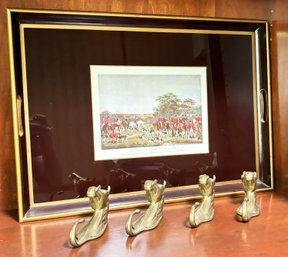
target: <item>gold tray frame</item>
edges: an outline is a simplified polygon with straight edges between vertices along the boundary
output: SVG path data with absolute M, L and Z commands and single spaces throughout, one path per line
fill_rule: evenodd
M 269 142 L 270 172 L 269 176 L 271 180 L 270 186 L 259 187 L 257 191 L 274 190 L 273 167 L 272 134 L 271 115 L 271 96 L 269 68 L 269 40 L 268 31 L 269 25 L 267 21 L 251 20 L 221 19 L 180 17 L 142 15 L 133 15 L 104 13 L 74 12 L 39 10 L 7 9 L 9 37 L 11 80 L 11 89 L 12 99 L 13 117 L 15 152 L 16 161 L 15 165 L 17 176 L 19 222 L 60 217 L 82 214 L 92 212 L 86 206 L 88 202 L 87 198 L 79 199 L 64 200 L 55 202 L 35 203 L 33 200 L 33 182 L 31 158 L 31 150 L 28 135 L 26 139 L 27 163 L 29 176 L 28 180 L 29 188 L 29 216 L 25 212 L 23 204 L 23 187 L 22 166 L 20 144 L 20 139 L 23 129 L 21 126 L 21 116 L 19 116 L 19 101 L 17 106 L 17 96 L 14 52 L 12 16 L 16 13 L 33 14 L 33 13 L 42 14 L 76 15 L 87 16 L 123 17 L 134 18 L 172 19 L 188 21 L 195 20 L 218 22 L 222 21 L 229 22 L 239 22 L 265 25 L 266 33 L 266 41 L 267 71 L 267 99 L 266 114 L 268 118 L 267 122 L 269 127 Z M 260 84 L 257 67 L 259 60 L 257 49 L 256 31 L 236 31 L 198 30 L 194 29 L 192 33 L 206 33 L 234 35 L 251 35 L 252 41 L 253 61 L 254 107 L 255 125 L 256 163 L 256 170 L 260 178 L 261 176 L 259 171 L 260 159 L 258 146 L 259 142 L 259 135 L 258 130 L 259 124 L 259 117 L 263 111 L 263 101 L 258 100 L 258 94 L 256 91 Z M 24 42 L 24 28 L 67 29 L 101 30 L 126 31 L 135 31 L 191 33 L 191 29 L 139 28 L 141 27 L 114 27 L 106 26 L 100 27 L 77 25 L 25 24 L 20 24 L 20 41 Z M 25 46 L 23 42 L 21 45 L 23 80 L 22 80 L 24 91 L 24 111 L 26 134 L 29 135 L 29 118 L 27 88 L 26 66 L 25 53 Z M 242 193 L 240 178 L 239 180 L 220 182 L 216 183 L 216 193 L 219 187 L 219 191 L 216 196 L 230 195 Z M 110 209 L 120 209 L 129 207 L 142 206 L 148 204 L 144 201 L 132 202 L 128 204 L 116 205 Z M 145 191 L 138 191 L 138 192 L 115 194 L 110 198 L 117 200 L 120 197 L 128 198 L 132 196 L 143 195 Z M 184 194 L 180 197 L 166 199 L 166 203 L 196 199 L 200 196 L 188 196 Z M 167 192 L 183 190 L 197 190 L 197 185 L 183 186 L 179 188 L 168 188 Z M 221 192 L 223 188 L 230 185 L 237 185 L 236 189 L 226 192 Z M 42 208 L 49 210 L 39 215 L 33 215 L 34 211 Z M 57 211 L 53 213 L 53 209 L 60 206 L 61 212 Z M 65 211 L 67 206 L 74 206 L 69 211 Z M 260 179 L 259 184 L 262 184 Z

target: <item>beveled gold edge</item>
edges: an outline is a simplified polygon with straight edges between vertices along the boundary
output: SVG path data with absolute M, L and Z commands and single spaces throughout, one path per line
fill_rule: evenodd
M 20 147 L 20 143 L 18 131 L 17 107 L 17 96 L 16 87 L 15 74 L 14 51 L 13 43 L 12 20 L 12 16 L 11 11 L 7 8 L 7 13 L 8 35 L 9 52 L 10 70 L 10 74 L 11 92 L 12 114 L 13 130 L 14 148 L 15 164 L 16 176 L 17 194 L 18 216 L 19 221 L 22 221 L 23 217 L 23 207 L 23 200 L 22 189 L 23 191 L 22 184 L 21 164 Z
M 265 22 L 266 42 L 266 56 L 265 56 L 267 64 L 267 85 L 268 97 L 267 95 L 268 103 L 268 111 L 269 115 L 268 119 L 269 139 L 269 146 L 270 168 L 270 174 L 271 190 L 275 190 L 274 179 L 274 174 L 273 151 L 273 138 L 272 117 L 272 113 L 271 90 L 271 78 L 270 71 L 271 73 L 270 64 L 270 45 L 269 26 L 269 22 L 267 21 Z M 258 133 L 261 128 L 261 122 L 259 116 L 260 110 L 258 110 L 258 98 L 260 91 L 258 93 L 258 89 L 260 90 L 261 85 L 259 83 L 257 79 L 257 71 L 256 50 L 255 50 L 257 42 L 256 41 L 256 32 L 253 38 L 254 42 L 253 53 L 253 67 L 253 80 L 256 80 L 252 82 L 255 84 L 254 89 L 255 90 L 254 95 L 255 99 L 253 100 L 256 102 L 256 106 L 254 106 L 254 114 L 256 118 L 255 122 L 256 126 L 255 127 L 256 149 L 257 162 L 256 163 L 256 171 L 258 176 L 259 178 L 260 171 L 259 164 L 260 166 L 259 145 L 259 133 Z
M 28 177 L 29 196 L 30 202 L 30 207 L 34 207 L 54 205 L 57 201 L 41 203 L 34 203 L 33 186 L 32 166 L 31 159 L 31 145 L 30 138 L 29 117 L 28 94 L 28 87 L 26 73 L 26 62 L 24 32 L 25 28 L 33 28 L 37 29 L 41 28 L 52 29 L 76 29 L 83 30 L 88 28 L 92 30 L 106 30 L 135 31 L 151 32 L 154 31 L 161 32 L 194 33 L 204 33 L 211 34 L 212 31 L 215 34 L 225 34 L 242 35 L 246 35 L 253 36 L 254 32 L 250 32 L 244 31 L 245 32 L 233 31 L 195 30 L 170 29 L 150 28 L 142 28 L 134 27 L 136 28 L 124 27 L 95 27 L 80 25 L 57 25 L 35 24 L 20 24 L 20 37 L 22 61 L 23 79 L 23 95 L 25 104 L 24 109 L 24 122 L 26 130 L 26 139 L 27 155 Z M 75 198 L 70 200 L 58 201 L 62 204 L 72 203 L 75 202 Z M 139 191 L 137 192 L 130 192 L 134 195 L 143 194 L 143 191 Z M 117 194 L 113 197 L 115 198 L 119 197 Z M 125 193 L 120 195 L 125 197 Z M 176 191 L 180 189 L 175 188 Z
M 169 33 L 174 32 L 178 33 L 211 34 L 237 35 L 253 35 L 254 33 L 255 32 L 247 31 L 237 31 L 229 30 L 225 31 L 219 30 L 214 30 L 192 29 L 178 29 L 162 28 L 140 27 L 127 27 L 123 26 L 119 27 L 115 26 L 104 26 L 82 25 L 74 25 L 52 24 L 22 24 L 20 25 L 24 27 L 23 28 L 46 29 L 62 29 L 79 30 L 83 30 L 108 31 L 117 31 L 148 32 Z
M 53 10 L 45 9 L 47 10 L 39 9 L 30 9 L 12 8 L 8 8 L 12 12 L 20 13 L 19 12 L 25 13 L 29 13 L 52 14 L 74 15 L 93 16 L 100 16 L 115 17 L 148 18 L 164 19 L 185 20 L 190 20 L 213 21 L 223 21 L 234 22 L 257 23 L 265 23 L 266 21 L 267 20 L 253 19 L 248 19 L 226 18 L 204 17 L 186 16 L 168 15 L 152 14 L 154 15 L 148 14 L 143 14 L 131 13 L 131 14 L 116 12 L 101 12 L 73 11 Z
M 268 110 L 269 116 L 268 114 L 269 130 L 269 138 L 270 158 L 270 172 L 271 182 L 271 186 L 274 191 L 275 188 L 274 175 L 274 171 L 273 144 L 273 135 L 272 116 L 272 106 L 271 87 L 271 75 L 270 56 L 270 38 L 269 27 L 269 23 L 270 22 L 266 21 L 266 43 L 267 47 L 266 48 L 267 68 L 267 75 L 268 103 Z
M 19 222 L 25 222 L 43 220 L 47 219 L 60 218 L 75 216 L 84 215 L 88 214 L 93 213 L 93 212 L 92 208 L 91 210 L 80 211 L 70 212 L 58 214 L 46 215 L 30 217 L 25 217 Z M 113 207 L 110 208 L 110 211 L 114 211 L 128 209 L 142 207 L 148 206 L 150 204 L 148 203 L 138 203 L 134 204 Z M 165 204 L 175 203 L 187 201 L 196 200 L 201 198 L 200 194 L 199 196 L 184 197 L 180 198 L 170 199 L 165 200 Z M 231 196 L 243 195 L 245 191 L 234 191 L 236 192 L 217 193 L 216 192 L 215 197 Z M 255 191 L 260 192 L 266 192 L 274 190 L 269 187 L 270 188 L 264 188 L 258 189 Z
M 30 207 L 43 207 L 57 205 L 62 205 L 72 203 L 80 203 L 87 202 L 88 198 L 87 197 L 83 197 L 83 198 L 76 199 L 62 200 L 48 202 L 40 203 L 35 203 Z M 141 191 L 136 191 L 124 193 L 111 194 L 109 197 L 111 198 L 109 199 L 113 199 L 121 197 L 134 196 L 145 194 L 145 190 L 139 190 Z M 198 184 L 192 184 L 194 185 L 189 185 L 174 187 L 167 188 L 166 187 L 165 192 L 171 192 L 188 189 L 194 189 L 198 187 Z M 216 182 L 215 187 L 220 186 L 231 185 L 237 183 L 241 183 L 240 179 L 236 180 L 232 180 L 219 182 Z
M 33 185 L 32 164 L 31 138 L 29 137 L 31 136 L 30 132 L 29 113 L 28 87 L 27 79 L 26 58 L 25 38 L 24 29 L 23 25 L 20 24 L 20 37 L 21 59 L 22 76 L 23 90 L 23 98 L 24 116 L 24 120 L 26 136 L 25 137 L 26 143 L 27 165 L 28 180 L 29 196 L 29 201 L 30 207 L 33 207 L 34 202 Z
M 256 172 L 258 179 L 259 177 L 260 171 L 260 167 L 259 144 L 259 136 L 258 131 L 259 133 L 258 114 L 258 100 L 257 87 L 258 83 L 257 78 L 257 70 L 256 51 L 256 34 L 254 33 L 251 38 L 252 48 L 252 68 L 253 88 L 253 102 L 254 122 L 254 130 L 255 150 L 255 160 Z

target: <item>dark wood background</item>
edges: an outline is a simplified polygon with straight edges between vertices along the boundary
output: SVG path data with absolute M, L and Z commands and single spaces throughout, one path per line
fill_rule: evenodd
M 288 120 L 288 108 L 286 108 L 288 101 L 288 88 L 287 84 L 288 78 L 288 17 L 287 13 L 288 7 L 288 1 L 276 0 L 258 0 L 254 1 L 248 0 L 160 0 L 104 0 L 100 1 L 90 0 L 67 0 L 59 1 L 37 0 L 27 0 L 23 1 L 11 0 L 1 0 L 0 3 L 0 210 L 8 210 L 17 208 L 17 195 L 16 180 L 14 164 L 14 153 L 12 127 L 12 119 L 10 85 L 9 59 L 8 38 L 6 8 L 46 9 L 101 12 L 137 13 L 138 14 L 158 14 L 184 16 L 213 17 L 260 19 L 268 20 L 271 24 L 271 63 L 273 122 L 274 157 L 276 184 L 276 191 L 288 194 L 288 138 L 287 134 Z

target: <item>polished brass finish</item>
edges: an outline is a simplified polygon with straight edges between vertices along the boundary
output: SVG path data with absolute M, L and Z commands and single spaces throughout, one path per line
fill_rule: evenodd
M 69 236 L 70 244 L 74 247 L 78 247 L 90 240 L 96 239 L 102 236 L 107 226 L 107 219 L 109 207 L 109 201 L 110 185 L 107 190 L 101 189 L 100 185 L 97 187 L 93 186 L 88 188 L 87 192 L 87 196 L 89 199 L 91 206 L 94 210 L 94 214 L 88 223 L 77 233 L 76 229 L 79 223 L 83 223 L 85 220 L 82 218 L 75 222 L 71 229 Z
M 18 133 L 21 138 L 24 134 L 22 120 L 22 99 L 18 94 L 17 99 L 17 112 L 18 128 Z
M 165 180 L 162 186 L 162 184 L 157 183 L 157 180 L 151 181 L 153 180 L 146 180 L 144 184 L 144 188 L 146 192 L 148 200 L 150 204 L 148 208 L 144 214 L 133 224 L 132 221 L 134 215 L 141 212 L 138 208 L 129 216 L 125 226 L 126 232 L 129 236 L 134 236 L 144 231 L 153 229 L 158 226 L 163 216 L 164 193 L 165 188 L 166 184 Z
M 241 177 L 242 183 L 243 188 L 245 192 L 245 196 L 244 200 L 241 205 L 237 210 L 237 214 L 241 216 L 242 216 L 242 220 L 245 222 L 249 221 L 252 217 L 258 216 L 260 214 L 260 210 L 256 202 L 256 176 L 257 178 L 256 172 L 248 171 L 244 171 Z
M 199 176 L 199 188 L 203 198 L 202 199 L 201 203 L 197 202 L 193 205 L 190 211 L 189 220 L 191 227 L 196 227 L 200 224 L 204 222 L 207 222 L 212 220 L 214 216 L 214 198 L 215 192 L 214 187 L 216 179 L 214 175 L 212 180 L 208 175 L 204 174 Z
M 262 123 L 266 123 L 267 119 L 267 104 L 268 106 L 267 97 L 267 91 L 265 89 L 261 89 L 260 92 L 260 107 L 261 121 Z
M 15 72 L 14 53 L 13 36 L 12 21 L 12 17 L 11 10 L 7 8 L 7 21 L 8 27 L 9 49 L 10 70 L 11 90 L 12 111 L 13 129 L 14 148 L 15 160 L 15 165 L 17 185 L 18 212 L 18 218 L 21 223 L 23 220 L 24 214 L 23 207 L 22 182 L 21 163 L 20 144 L 18 127 L 17 108 L 17 103 L 16 76 Z

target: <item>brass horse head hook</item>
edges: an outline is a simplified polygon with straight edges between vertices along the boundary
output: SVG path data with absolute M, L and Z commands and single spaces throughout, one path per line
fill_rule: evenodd
M 144 188 L 146 192 L 147 197 L 150 204 L 147 210 L 133 223 L 132 219 L 135 215 L 141 212 L 138 208 L 129 216 L 125 226 L 126 232 L 129 236 L 134 236 L 144 231 L 153 229 L 158 226 L 163 216 L 164 192 L 166 184 L 166 181 L 163 182 L 163 185 L 158 183 L 157 184 L 157 180 L 146 180 L 144 184 Z
M 109 202 L 110 186 L 108 186 L 107 190 L 101 189 L 100 185 L 97 187 L 93 186 L 88 188 L 87 192 L 87 196 L 89 199 L 91 206 L 94 210 L 94 214 L 88 223 L 77 233 L 76 229 L 77 229 L 78 224 L 85 222 L 84 217 L 75 222 L 70 231 L 69 238 L 70 244 L 74 247 L 78 247 L 86 242 L 90 240 L 96 239 L 102 236 L 107 226 L 107 219 L 109 207 Z

